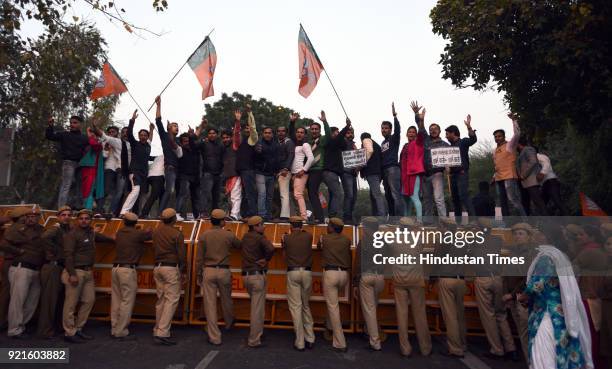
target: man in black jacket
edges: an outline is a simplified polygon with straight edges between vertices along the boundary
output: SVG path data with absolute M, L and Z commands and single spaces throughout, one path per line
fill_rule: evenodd
M 343 168 L 342 185 L 344 194 L 343 211 L 343 220 L 345 224 L 354 224 L 355 219 L 354 218 L 353 213 L 357 197 L 357 170 L 353 168 Z M 345 137 L 347 146 L 345 150 L 356 150 L 357 148 L 354 139 L 354 131 L 352 127 L 346 131 Z
M 164 167 L 165 189 L 164 193 L 160 201 L 159 206 L 160 211 L 166 209 L 171 196 L 175 191 L 176 180 L 177 178 L 179 154 L 180 153 L 176 138 L 178 134 L 178 123 L 168 123 L 167 132 L 163 125 L 161 115 L 161 97 L 157 96 L 155 100 L 156 106 L 156 119 L 155 121 L 163 150 L 164 160 Z
M 255 149 L 256 153 L 255 160 L 255 174 L 258 198 L 258 215 L 266 221 L 270 221 L 272 218 L 271 214 L 274 189 L 274 185 L 275 175 L 278 173 L 280 149 L 279 144 L 274 138 L 272 127 L 264 127 L 262 131 L 262 139 L 256 144 Z
M 184 218 L 186 218 L 186 202 L 189 195 L 191 196 L 192 210 L 194 219 L 199 218 L 199 202 L 200 180 L 199 174 L 200 160 L 200 154 L 196 146 L 195 141 L 196 136 L 190 129 L 190 132 L 181 134 L 179 138 L 180 144 L 182 151 L 182 155 L 179 159 L 177 193 L 176 210 Z
M 347 142 L 345 138 L 346 133 L 351 127 L 351 123 L 347 116 L 346 121 L 346 126 L 340 131 L 331 135 L 325 146 L 325 158 L 323 174 L 323 181 L 327 187 L 329 192 L 330 202 L 328 212 L 329 218 L 341 216 L 342 209 L 341 202 L 343 195 L 340 180 L 343 174 L 343 164 L 341 152 L 347 149 Z M 326 118 L 323 114 L 322 118 Z M 331 131 L 334 131 L 333 126 Z
M 255 146 L 258 140 L 258 135 L 255 120 L 249 104 L 247 104 L 245 110 L 247 114 L 247 125 L 242 127 L 242 139 L 236 151 L 236 172 L 240 175 L 242 186 L 244 191 L 244 195 L 242 203 L 246 205 L 242 215 L 246 218 L 253 216 L 257 214 L 257 190 L 255 184 L 255 170 L 254 166 Z M 239 123 L 242 116 L 242 111 L 238 110 L 234 112 L 235 120 Z
M 290 193 L 291 169 L 295 154 L 295 144 L 287 135 L 287 127 L 283 126 L 279 126 L 277 129 L 277 136 L 279 147 L 279 164 L 280 170 L 278 174 L 278 180 L 281 203 L 281 209 L 279 218 L 284 221 L 287 221 L 290 216 Z
M 62 161 L 62 178 L 59 190 L 58 201 L 58 208 L 67 205 L 70 195 L 71 186 L 74 181 L 78 166 L 88 144 L 88 137 L 81 132 L 82 117 L 77 116 L 70 117 L 70 127 L 69 131 L 62 131 L 56 132 L 54 129 L 54 118 L 48 119 L 48 126 L 46 130 L 45 135 L 48 140 L 59 142 L 60 146 L 60 153 Z M 76 181 L 78 190 L 79 181 Z
M 223 170 L 223 158 L 224 146 L 218 138 L 218 129 L 210 127 L 206 130 L 207 132 L 206 140 L 202 140 L 198 144 L 202 159 L 202 177 L 201 196 L 202 206 L 201 208 L 203 216 L 209 216 L 212 210 L 219 208 L 219 202 L 221 187 L 221 177 Z

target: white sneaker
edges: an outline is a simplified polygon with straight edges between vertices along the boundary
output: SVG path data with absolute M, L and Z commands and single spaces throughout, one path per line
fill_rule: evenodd
M 184 219 L 181 215 L 177 214 L 176 216 L 176 220 L 179 221 L 184 221 Z

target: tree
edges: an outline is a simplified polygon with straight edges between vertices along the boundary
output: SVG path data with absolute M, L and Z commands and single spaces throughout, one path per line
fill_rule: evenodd
M 573 170 L 565 172 L 570 178 L 561 178 L 561 182 L 574 183 L 577 187 L 565 188 L 575 209 L 579 191 L 586 192 L 605 209 L 612 210 L 612 195 L 608 184 L 612 179 L 612 172 L 607 158 L 612 151 L 612 136 L 607 128 L 612 122 L 612 105 L 608 103 L 612 97 L 612 47 L 608 31 L 612 25 L 612 2 L 603 0 L 552 1 L 476 0 L 440 0 L 430 13 L 434 32 L 447 40 L 440 62 L 444 78 L 461 88 L 471 87 L 479 91 L 493 86 L 503 93 L 510 110 L 519 114 L 521 127 L 541 148 L 552 151 L 577 149 Z M 574 134 L 569 145 L 562 148 L 551 147 L 562 142 L 554 139 L 569 126 Z

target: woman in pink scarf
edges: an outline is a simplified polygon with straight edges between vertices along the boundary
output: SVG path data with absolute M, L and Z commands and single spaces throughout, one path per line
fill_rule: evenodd
M 424 165 L 424 136 L 423 132 L 425 109 L 419 114 L 420 109 L 416 101 L 410 104 L 417 118 L 419 127 L 419 133 L 415 126 L 408 127 L 407 134 L 408 143 L 405 144 L 400 155 L 401 179 L 401 190 L 406 204 L 405 211 L 405 215 L 409 215 L 412 202 L 415 209 L 417 219 L 421 220 L 422 216 L 422 205 L 419 197 L 421 180 L 422 176 L 425 172 Z

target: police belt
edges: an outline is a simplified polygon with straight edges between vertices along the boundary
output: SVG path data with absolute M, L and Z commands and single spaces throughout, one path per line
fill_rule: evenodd
M 93 267 L 93 265 L 85 265 L 81 266 L 75 266 L 74 269 L 77 269 L 85 271 L 91 271 Z
M 117 267 L 127 268 L 136 269 L 137 264 L 121 263 L 116 263 L 112 265 L 114 268 Z
M 55 261 L 50 261 L 48 264 L 56 266 L 64 267 L 65 266 L 64 261 L 58 260 L 53 260 Z
M 177 263 L 161 262 L 157 262 L 156 264 L 155 262 L 155 267 L 179 267 L 179 264 Z
M 224 269 L 228 269 L 231 267 L 228 265 L 206 265 L 203 267 L 207 268 Z
M 25 262 L 18 262 L 14 261 L 11 265 L 15 267 L 19 267 L 28 269 L 36 271 L 40 270 L 40 266 L 33 264 Z
M 288 267 L 287 270 L 288 272 L 295 271 L 305 270 L 306 271 L 311 271 L 311 267 L 298 267 L 290 266 L 292 267 Z
M 268 270 L 255 270 L 251 271 L 244 271 L 240 274 L 243 276 L 256 275 L 260 275 L 258 274 L 265 275 L 267 271 Z
M 326 271 L 348 271 L 348 268 L 341 267 L 337 266 L 325 266 L 324 269 Z

